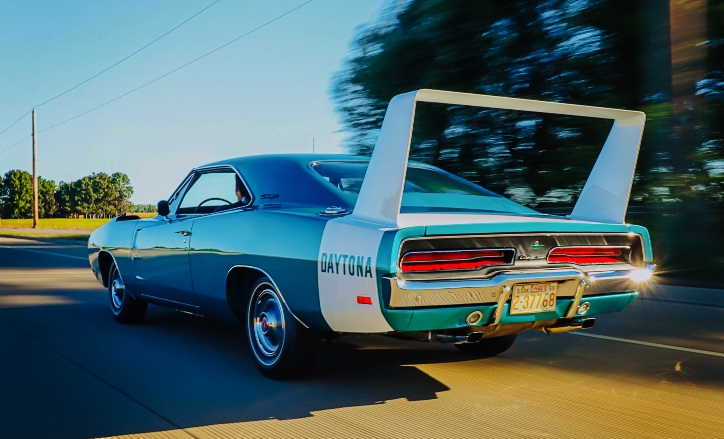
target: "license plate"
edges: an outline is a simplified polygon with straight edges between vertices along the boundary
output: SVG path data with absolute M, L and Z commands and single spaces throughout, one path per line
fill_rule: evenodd
M 521 284 L 513 286 L 510 310 L 510 314 L 523 314 L 552 311 L 555 310 L 556 301 L 557 283 L 553 282 L 549 283 Z

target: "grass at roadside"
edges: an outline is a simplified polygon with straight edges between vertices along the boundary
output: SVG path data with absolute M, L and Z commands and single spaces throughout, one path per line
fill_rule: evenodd
M 38 222 L 38 228 L 45 229 L 72 230 L 77 230 L 92 231 L 107 223 L 111 219 L 95 219 L 73 218 L 40 218 Z M 24 228 L 32 228 L 32 219 L 0 219 L 0 228 L 11 228 L 15 229 Z M 155 213 L 142 213 L 136 215 L 142 217 L 150 217 L 155 215 Z
M 33 238 L 53 240 L 67 240 L 82 241 L 87 242 L 89 235 L 85 234 L 52 234 L 37 232 L 24 232 L 4 231 L 0 231 L 0 237 L 21 238 Z
M 108 222 L 110 219 L 84 219 L 62 218 L 41 218 L 38 222 L 38 228 L 45 229 L 80 230 L 92 231 Z M 0 219 L 0 228 L 12 228 L 16 229 L 23 228 L 32 228 L 33 219 Z

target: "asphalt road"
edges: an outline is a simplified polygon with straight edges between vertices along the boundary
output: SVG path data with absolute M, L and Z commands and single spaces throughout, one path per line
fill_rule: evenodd
M 599 317 L 595 328 L 583 334 L 524 334 L 509 351 L 494 359 L 472 360 L 458 353 L 454 346 L 400 341 L 383 337 L 356 337 L 331 345 L 324 345 L 313 377 L 283 384 L 261 377 L 254 367 L 241 327 L 151 306 L 144 324 L 120 326 L 111 319 L 106 293 L 89 270 L 83 246 L 0 237 L 0 438 L 78 438 L 128 435 L 135 438 L 338 437 L 482 437 L 579 438 L 583 437 L 688 438 L 724 437 L 724 291 L 664 286 L 652 288 L 622 313 Z

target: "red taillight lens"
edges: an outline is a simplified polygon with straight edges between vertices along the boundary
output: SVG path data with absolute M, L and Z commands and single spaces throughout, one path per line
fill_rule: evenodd
M 404 255 L 400 262 L 400 268 L 403 273 L 414 272 L 468 270 L 473 270 L 488 266 L 511 264 L 515 252 L 511 249 L 484 249 L 482 250 L 442 251 L 416 252 L 411 252 Z
M 627 262 L 624 252 L 625 248 L 617 247 L 558 247 L 551 250 L 548 255 L 547 262 L 552 263 L 595 264 L 604 264 L 623 263 Z

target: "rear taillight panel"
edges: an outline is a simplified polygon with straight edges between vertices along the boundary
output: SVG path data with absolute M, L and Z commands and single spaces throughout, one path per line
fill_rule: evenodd
M 414 273 L 448 271 L 463 271 L 478 270 L 483 268 L 492 266 L 511 265 L 515 257 L 515 249 L 470 249 L 465 250 L 423 251 L 409 252 L 403 255 L 400 261 L 400 271 L 403 273 Z
M 577 264 L 581 265 L 602 264 L 618 264 L 631 262 L 631 251 L 630 247 L 618 246 L 568 246 L 564 247 L 556 247 L 550 250 L 547 256 L 547 262 L 553 264 Z

